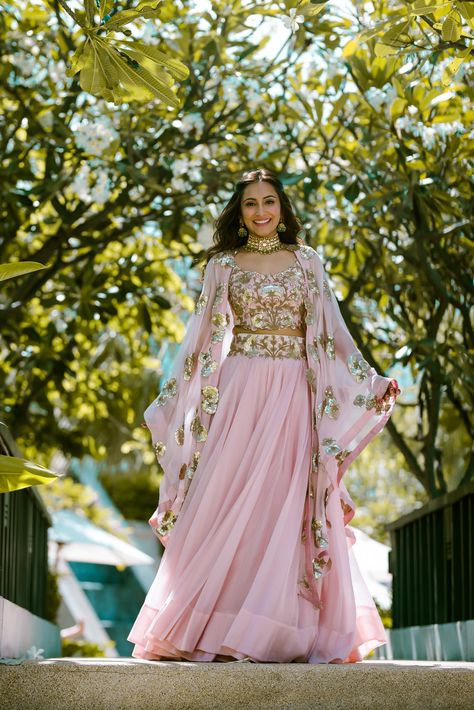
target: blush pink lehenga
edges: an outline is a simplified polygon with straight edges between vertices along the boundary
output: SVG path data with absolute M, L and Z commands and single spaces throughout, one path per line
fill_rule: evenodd
M 222 655 L 262 662 L 343 662 L 359 660 L 387 638 L 351 550 L 355 538 L 347 524 L 355 509 L 341 479 L 346 467 L 386 421 L 394 405 L 380 403 L 389 380 L 376 374 L 359 354 L 343 322 L 316 252 L 304 246 L 294 249 L 295 263 L 275 275 L 241 270 L 230 251 L 215 257 L 207 265 L 203 288 L 178 355 L 173 374 L 144 415 L 163 469 L 159 505 L 149 522 L 166 547 L 154 581 L 128 638 L 134 644 L 133 657 L 155 660 L 176 659 L 211 661 Z M 233 324 L 249 329 L 306 328 L 306 336 L 232 333 Z

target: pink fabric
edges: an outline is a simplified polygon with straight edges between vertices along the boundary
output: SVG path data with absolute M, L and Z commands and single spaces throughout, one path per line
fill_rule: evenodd
M 294 253 L 304 273 L 306 288 L 300 295 L 305 308 L 307 357 L 298 359 L 235 355 L 228 357 L 233 316 L 228 297 L 228 276 L 236 264 L 231 252 L 212 258 L 206 269 L 203 290 L 188 327 L 170 379 L 145 414 L 164 471 L 158 508 L 149 521 L 166 547 L 157 575 L 129 636 L 136 657 L 154 659 L 171 657 L 210 662 L 217 653 L 263 661 L 351 662 L 360 659 L 387 638 L 350 548 L 355 540 L 348 525 L 355 508 L 341 479 L 347 465 L 385 424 L 394 404 L 383 407 L 374 399 L 384 393 L 390 380 L 376 374 L 362 358 L 344 324 L 316 252 L 305 245 Z M 209 387 L 218 400 L 214 413 L 209 413 Z M 317 534 L 310 522 L 319 523 Z

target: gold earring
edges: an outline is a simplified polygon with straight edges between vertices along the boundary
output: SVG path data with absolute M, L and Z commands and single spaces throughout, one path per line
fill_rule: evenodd
M 242 221 L 240 221 L 240 225 L 238 230 L 238 234 L 239 238 L 243 239 L 248 236 L 248 232 L 244 225 Z
M 282 220 L 281 219 L 277 227 L 277 232 L 280 233 L 284 233 L 286 230 L 286 226 Z

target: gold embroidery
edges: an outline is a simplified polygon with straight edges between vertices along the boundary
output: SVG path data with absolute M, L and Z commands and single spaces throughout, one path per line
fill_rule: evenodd
M 327 549 L 329 543 L 327 538 L 323 535 L 322 531 L 323 525 L 322 520 L 313 517 L 311 521 L 311 529 L 313 533 L 314 541 L 315 546 L 321 549 Z
M 306 370 L 306 378 L 309 384 L 312 391 L 315 392 L 316 390 L 316 375 L 315 371 L 310 368 Z
M 348 457 L 351 452 L 347 450 L 342 450 L 342 451 L 338 453 L 335 457 L 338 463 L 338 465 L 341 465 L 346 458 Z
M 177 383 L 176 378 L 172 378 L 165 382 L 159 394 L 154 403 L 154 406 L 163 406 L 167 401 L 169 399 L 175 396 L 177 392 Z
M 184 424 L 182 424 L 175 432 L 175 439 L 176 443 L 180 446 L 184 446 Z
M 305 341 L 304 337 L 288 335 L 268 334 L 256 334 L 236 333 L 233 337 L 228 354 L 228 356 L 243 355 L 250 357 L 269 357 L 273 359 L 300 359 L 305 358 Z
M 308 245 L 302 245 L 300 248 L 300 253 L 303 258 L 307 260 L 311 259 L 316 253 L 314 249 Z
M 313 342 L 308 345 L 308 352 L 313 359 L 317 362 L 320 360 L 319 355 L 317 348 L 317 337 L 313 338 Z
M 196 302 L 194 312 L 198 315 L 202 314 L 207 305 L 209 297 L 207 293 L 202 292 L 197 301 Z
M 331 456 L 335 456 L 341 452 L 342 450 L 340 446 L 335 439 L 331 438 L 324 438 L 322 442 L 326 453 Z
M 154 445 L 154 449 L 157 459 L 161 458 L 165 452 L 166 451 L 166 447 L 165 443 L 161 441 L 157 441 Z
M 324 567 L 328 565 L 328 560 L 321 558 L 312 558 L 312 565 L 313 575 L 317 580 L 322 576 Z
M 212 323 L 214 328 L 211 334 L 211 342 L 214 343 L 222 341 L 225 335 L 225 330 L 229 320 L 228 315 L 221 312 L 215 312 L 212 316 Z
M 202 409 L 206 412 L 210 414 L 214 414 L 217 409 L 219 398 L 219 393 L 217 387 L 208 385 L 209 386 L 205 386 L 201 389 L 202 401 Z
M 390 407 L 390 403 L 384 401 L 380 399 L 377 399 L 376 395 L 370 394 L 366 396 L 360 394 L 355 397 L 353 404 L 359 407 L 365 407 L 367 411 L 374 410 L 377 415 L 389 411 Z
M 214 259 L 215 263 L 225 267 L 232 267 L 236 264 L 233 255 L 229 251 L 225 251 L 220 254 L 215 256 Z
M 319 343 L 327 355 L 328 359 L 333 360 L 335 359 L 335 346 L 334 337 L 328 334 L 326 338 L 323 334 L 319 334 L 318 339 Z
M 313 472 L 318 472 L 319 465 L 320 459 L 320 453 L 318 449 L 317 451 L 313 451 L 312 456 L 312 468 Z
M 225 289 L 226 286 L 226 282 L 220 282 L 217 288 L 212 308 L 214 309 L 216 305 L 218 305 L 222 304 L 223 300 L 223 296 Z
M 304 332 L 304 295 L 306 291 L 304 273 L 300 264 L 297 262 L 286 269 L 276 274 L 261 274 L 257 272 L 242 270 L 239 267 L 232 272 L 229 278 L 229 301 L 234 317 L 234 325 L 249 330 L 260 328 L 271 330 L 278 330 L 282 328 L 290 328 Z
M 198 410 L 196 408 L 195 414 L 191 422 L 190 426 L 190 430 L 193 436 L 197 442 L 206 441 L 208 433 L 206 427 L 202 424 L 198 414 Z
M 193 352 L 185 358 L 184 366 L 183 371 L 183 380 L 188 381 L 191 379 L 192 373 L 196 360 L 196 356 Z
M 335 419 L 339 416 L 340 408 L 338 403 L 335 397 L 333 390 L 331 386 L 327 386 L 325 390 L 325 398 L 323 401 L 323 412 L 331 419 Z
M 306 325 L 314 325 L 314 306 L 313 302 L 310 298 L 304 297 L 305 315 L 305 321 Z
M 201 377 L 208 377 L 217 369 L 218 365 L 217 361 L 213 360 L 211 350 L 211 346 L 207 352 L 201 352 L 199 356 L 199 360 L 202 365 L 201 372 Z
M 360 383 L 369 376 L 370 365 L 357 351 L 348 357 L 347 362 L 347 366 L 350 373 L 355 379 L 357 383 Z
M 164 513 L 162 520 L 160 524 L 157 528 L 158 535 L 164 536 L 170 532 L 174 525 L 177 519 L 177 517 L 173 511 L 169 510 Z
M 307 273 L 308 285 L 309 290 L 317 295 L 321 294 L 320 293 L 318 286 L 316 282 L 316 278 L 315 274 L 313 270 L 308 269 L 306 273 Z
M 197 467 L 199 460 L 200 456 L 200 452 L 196 451 L 193 455 L 191 463 L 187 468 L 186 471 L 186 477 L 191 480 L 193 477 Z
M 329 284 L 326 280 L 323 280 L 323 290 L 326 297 L 331 302 L 332 294 Z

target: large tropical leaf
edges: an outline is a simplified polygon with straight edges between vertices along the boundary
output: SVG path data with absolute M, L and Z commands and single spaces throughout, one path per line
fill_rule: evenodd
M 0 493 L 13 492 L 30 486 L 46 484 L 51 482 L 59 477 L 56 473 L 35 463 L 19 458 L 10 456 L 0 455 Z
M 2 281 L 46 268 L 46 266 L 37 262 L 11 262 L 13 263 L 0 264 L 0 281 Z

